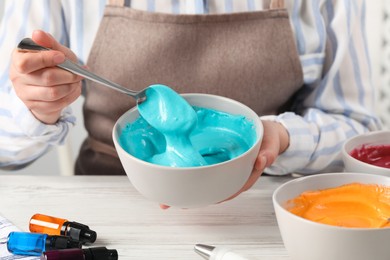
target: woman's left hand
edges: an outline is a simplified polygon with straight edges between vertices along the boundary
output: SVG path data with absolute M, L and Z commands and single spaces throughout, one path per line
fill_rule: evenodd
M 255 163 L 251 174 L 247 181 L 241 189 L 236 193 L 224 201 L 230 200 L 236 197 L 243 192 L 248 190 L 254 185 L 261 175 L 266 167 L 268 167 L 272 165 L 278 156 L 286 150 L 289 144 L 289 135 L 285 127 L 281 124 L 277 122 L 265 120 L 262 120 L 264 131 L 261 147 Z

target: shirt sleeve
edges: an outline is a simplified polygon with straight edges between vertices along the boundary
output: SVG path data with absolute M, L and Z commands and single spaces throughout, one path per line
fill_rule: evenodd
M 274 116 L 265 116 L 261 119 L 273 120 L 279 122 L 285 126 L 290 136 L 290 143 L 288 149 L 278 157 L 275 163 L 264 171 L 268 174 L 278 175 L 294 173 L 308 174 L 343 170 L 343 164 L 341 156 L 341 149 L 345 140 L 357 134 L 382 129 L 381 124 L 375 113 L 374 102 L 376 90 L 372 83 L 371 76 L 370 62 L 365 37 L 365 1 L 310 1 L 310 8 L 291 8 L 298 11 L 312 10 L 312 14 L 300 13 L 302 19 L 293 24 L 296 35 L 299 32 L 297 45 L 301 58 L 305 81 L 305 84 L 297 94 L 292 111 Z M 316 20 L 315 24 L 318 36 L 309 33 L 314 31 L 304 27 L 304 20 L 309 18 Z M 313 43 L 310 39 L 317 39 L 318 45 Z
M 43 0 L 37 1 L 22 0 L 18 1 L 7 0 L 5 3 L 5 8 L 0 30 L 0 71 L 0 168 L 7 169 L 15 169 L 20 168 L 30 163 L 38 158 L 54 145 L 63 143 L 71 126 L 75 124 L 75 119 L 69 107 L 63 111 L 59 121 L 54 125 L 47 125 L 42 123 L 36 119 L 25 105 L 16 95 L 9 79 L 9 72 L 10 60 L 12 52 L 22 38 L 31 36 L 33 30 L 40 29 L 50 32 L 55 38 L 60 39 L 65 45 L 67 37 L 62 19 L 63 15 L 60 1 Z

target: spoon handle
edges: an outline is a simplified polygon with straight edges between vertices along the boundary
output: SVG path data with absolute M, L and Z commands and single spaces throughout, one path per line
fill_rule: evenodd
M 136 92 L 132 91 L 121 86 L 107 79 L 101 77 L 85 69 L 81 66 L 75 63 L 68 59 L 66 59 L 63 63 L 56 65 L 59 67 L 63 69 L 71 72 L 78 75 L 83 76 L 83 77 L 95 82 L 106 86 L 121 92 L 128 95 L 135 97 L 136 93 Z
M 132 91 L 126 88 L 111 81 L 101 77 L 87 70 L 78 64 L 73 62 L 67 59 L 62 63 L 56 66 L 68 71 L 81 76 L 95 82 L 106 86 L 136 98 L 138 92 Z M 48 48 L 44 47 L 37 44 L 30 38 L 25 38 L 18 44 L 18 48 L 22 50 L 36 50 L 34 51 L 51 50 Z

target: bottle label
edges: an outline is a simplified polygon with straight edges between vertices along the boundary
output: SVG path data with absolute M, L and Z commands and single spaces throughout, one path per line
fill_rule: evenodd
M 53 229 L 58 229 L 59 227 L 59 225 L 55 223 L 48 222 L 36 219 L 31 219 L 30 222 L 30 224 L 41 226 Z

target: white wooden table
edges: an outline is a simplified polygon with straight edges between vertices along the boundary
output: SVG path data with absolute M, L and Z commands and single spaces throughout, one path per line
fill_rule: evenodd
M 194 244 L 201 243 L 228 247 L 250 259 L 268 259 L 272 260 L 289 259 L 281 238 L 274 213 L 272 202 L 272 193 L 277 186 L 292 178 L 262 176 L 254 187 L 233 200 L 221 204 L 195 209 L 187 209 L 171 208 L 167 210 L 161 210 L 157 204 L 146 199 L 135 190 L 126 176 L 70 176 L 66 177 L 54 176 L 22 176 L 2 175 L 0 179 L 0 215 L 6 217 L 23 231 L 28 231 L 28 223 L 31 216 L 36 213 L 46 214 L 86 224 L 98 234 L 97 241 L 91 246 L 105 246 L 109 248 L 118 250 L 120 260 L 124 259 L 151 260 L 175 259 L 188 260 L 202 260 L 193 250 Z

